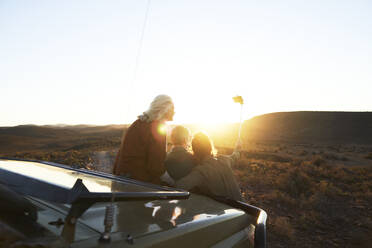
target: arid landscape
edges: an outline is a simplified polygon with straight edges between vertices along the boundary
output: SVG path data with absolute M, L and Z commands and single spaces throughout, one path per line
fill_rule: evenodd
M 246 202 L 264 209 L 268 214 L 268 247 L 369 247 L 372 242 L 372 113 L 322 112 L 294 112 L 290 113 L 275 113 L 256 117 L 243 123 L 243 150 L 241 159 L 233 170 L 239 181 Z M 122 125 L 100 126 L 41 126 L 26 125 L 14 127 L 0 127 L 0 157 L 7 157 L 51 161 L 81 168 L 110 172 L 123 132 L 127 126 Z M 206 130 L 214 141 L 219 154 L 228 154 L 232 152 L 237 136 L 238 124 L 233 124 L 213 129 Z M 198 130 L 197 125 L 189 125 L 192 131 Z

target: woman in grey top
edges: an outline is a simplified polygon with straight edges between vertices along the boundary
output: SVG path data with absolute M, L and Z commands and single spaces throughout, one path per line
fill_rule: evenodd
M 223 197 L 235 200 L 242 200 L 238 184 L 233 174 L 231 167 L 237 162 L 240 157 L 240 153 L 236 149 L 231 156 L 213 156 L 212 151 L 213 146 L 211 141 L 207 135 L 203 133 L 196 133 L 192 141 L 192 148 L 197 164 L 188 175 L 182 178 L 176 182 L 176 187 L 188 190 L 196 189 L 200 192 L 207 195 Z

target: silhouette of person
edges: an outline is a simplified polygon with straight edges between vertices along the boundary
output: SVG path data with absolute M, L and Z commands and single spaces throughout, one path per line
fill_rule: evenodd
M 191 153 L 187 149 L 188 146 L 190 133 L 188 129 L 182 126 L 177 126 L 172 129 L 170 139 L 173 146 L 171 151 L 168 154 L 165 161 L 165 166 L 168 173 L 172 179 L 176 181 L 189 174 L 194 166 L 195 166 L 195 162 Z
M 113 174 L 127 177 L 138 180 L 157 184 L 161 184 L 160 177 L 165 172 L 164 162 L 166 155 L 166 142 L 165 121 L 173 121 L 174 111 L 174 105 L 172 99 L 166 95 L 159 95 L 151 102 L 149 109 L 142 114 L 138 118 L 128 129 L 122 140 L 121 145 L 114 164 Z
M 196 189 L 201 193 L 206 195 L 223 197 L 235 200 L 242 200 L 239 187 L 231 168 L 237 161 L 240 157 L 240 152 L 236 149 L 239 149 L 239 142 L 234 152 L 229 156 L 214 156 L 212 152 L 213 150 L 213 143 L 205 133 L 198 133 L 194 135 L 192 142 L 192 148 L 197 164 L 189 174 L 176 182 L 176 187 L 188 190 Z

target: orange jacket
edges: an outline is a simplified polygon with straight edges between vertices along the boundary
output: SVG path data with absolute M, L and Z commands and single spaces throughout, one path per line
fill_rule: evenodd
M 160 131 L 161 124 L 157 121 L 147 122 L 137 119 L 128 129 L 123 140 L 115 161 L 113 173 L 116 175 L 127 176 L 134 179 L 147 182 L 160 184 L 160 177 L 165 171 L 164 162 L 166 155 L 166 134 Z

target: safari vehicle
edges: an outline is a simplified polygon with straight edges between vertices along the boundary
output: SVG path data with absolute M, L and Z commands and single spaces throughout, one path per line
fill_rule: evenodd
M 27 247 L 181 247 L 266 247 L 266 211 L 242 202 L 219 198 L 212 198 L 172 188 L 155 185 L 99 172 L 81 169 L 74 169 L 64 165 L 48 162 L 0 158 L 0 224 L 1 232 L 9 237 L 9 242 L 0 237 L 0 246 Z

